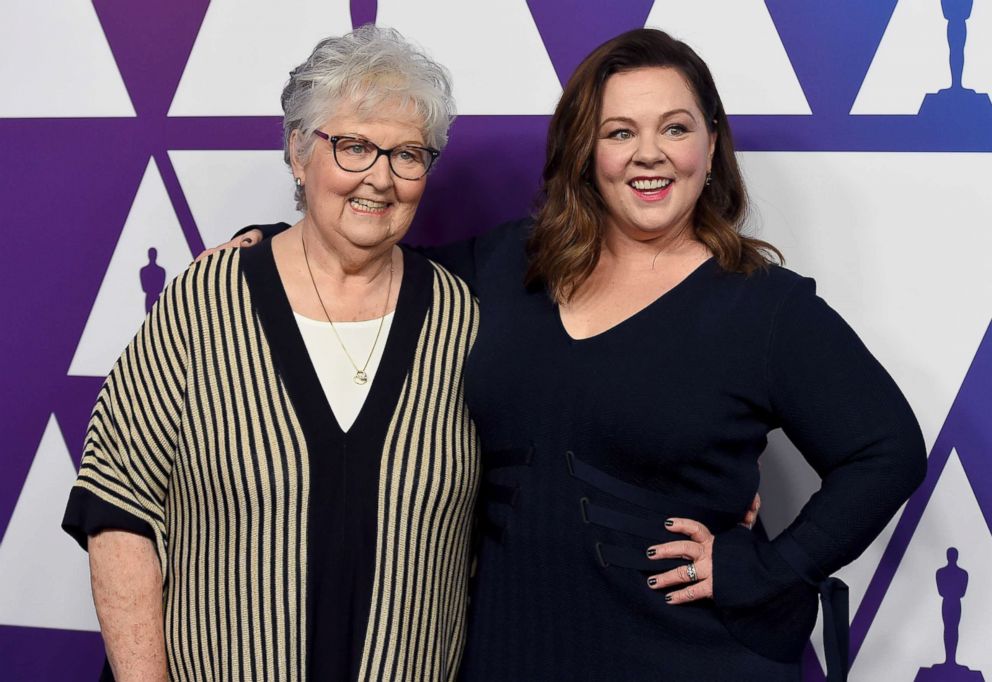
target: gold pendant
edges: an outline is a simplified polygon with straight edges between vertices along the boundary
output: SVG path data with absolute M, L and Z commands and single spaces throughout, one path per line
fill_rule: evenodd
M 354 382 L 359 385 L 365 385 L 368 381 L 368 377 L 365 371 L 359 369 L 354 376 Z

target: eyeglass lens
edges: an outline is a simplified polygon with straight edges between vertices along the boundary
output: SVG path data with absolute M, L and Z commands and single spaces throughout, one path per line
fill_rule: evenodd
M 339 137 L 335 146 L 335 154 L 338 164 L 345 170 L 355 172 L 366 170 L 373 164 L 378 157 L 378 148 L 372 143 L 361 138 Z M 429 169 L 434 158 L 428 150 L 413 146 L 403 146 L 393 149 L 389 156 L 389 162 L 394 172 L 403 179 L 420 179 Z

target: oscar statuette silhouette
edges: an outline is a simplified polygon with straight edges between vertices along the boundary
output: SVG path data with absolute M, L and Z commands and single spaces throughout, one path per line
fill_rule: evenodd
M 930 667 L 920 669 L 915 677 L 916 682 L 984 682 L 983 674 L 979 671 L 974 671 L 956 662 L 957 647 L 959 640 L 959 628 L 962 611 L 962 602 L 968 586 L 968 573 L 957 564 L 959 554 L 957 549 L 952 547 L 947 550 L 947 564 L 936 572 L 937 591 L 942 598 L 942 615 L 944 630 L 945 661 Z
M 974 0 L 941 0 L 942 11 L 947 22 L 947 36 L 951 77 L 951 86 L 936 93 L 930 93 L 926 95 L 918 113 L 924 116 L 937 116 L 942 118 L 957 119 L 983 115 L 992 118 L 992 101 L 987 93 L 979 93 L 962 85 L 965 57 L 965 46 L 967 38 L 967 21 L 971 15 Z
M 150 312 L 152 307 L 163 290 L 166 282 L 166 270 L 156 263 L 157 255 L 157 249 L 153 248 L 148 249 L 148 264 L 142 267 L 140 271 L 140 278 L 142 289 L 145 294 L 145 307 L 146 313 Z

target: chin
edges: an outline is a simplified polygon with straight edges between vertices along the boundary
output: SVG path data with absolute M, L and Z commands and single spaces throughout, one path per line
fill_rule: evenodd
M 374 248 L 385 243 L 393 243 L 398 241 L 402 237 L 402 233 L 398 233 L 394 230 L 384 227 L 374 229 L 359 229 L 347 230 L 343 234 L 346 240 L 355 246 L 361 248 Z

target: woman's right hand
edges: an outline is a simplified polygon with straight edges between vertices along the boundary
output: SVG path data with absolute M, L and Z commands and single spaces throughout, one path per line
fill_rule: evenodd
M 199 261 L 214 253 L 225 249 L 234 248 L 251 247 L 261 242 L 263 238 L 263 232 L 256 228 L 237 236 L 231 240 L 215 247 L 206 249 L 196 257 L 196 261 Z

